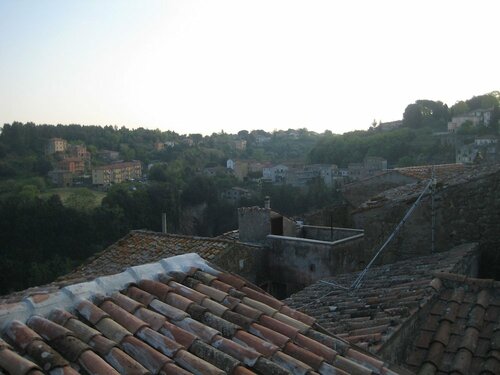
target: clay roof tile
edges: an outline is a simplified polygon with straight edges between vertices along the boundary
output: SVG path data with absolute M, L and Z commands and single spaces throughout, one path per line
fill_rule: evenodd
M 174 321 L 178 321 L 183 319 L 189 316 L 186 312 L 182 310 L 158 300 L 153 300 L 150 304 L 151 309 L 162 315 L 166 316 L 169 320 Z
M 162 334 L 178 343 L 184 347 L 188 349 L 193 343 L 197 339 L 196 335 L 185 330 L 177 326 L 166 321 L 163 325 L 159 330 Z
M 174 307 L 183 311 L 187 311 L 189 308 L 194 302 L 191 300 L 187 298 L 176 293 L 171 292 L 169 293 L 168 293 L 164 301 L 165 302 L 170 305 Z
M 144 305 L 133 299 L 121 293 L 114 293 L 111 297 L 112 301 L 119 306 L 125 310 L 131 313 L 133 313 L 138 309 L 144 306 Z
M 148 306 L 151 302 L 157 298 L 153 295 L 139 288 L 134 286 L 130 286 L 126 291 L 126 295 L 132 299 L 144 305 L 144 306 Z
M 41 370 L 40 367 L 31 361 L 21 356 L 9 348 L 0 346 L 0 369 L 5 369 L 8 373 L 13 374 L 18 374 L 22 375 L 35 373 L 35 371 Z
M 75 318 L 70 318 L 72 319 L 67 320 L 64 327 L 71 331 L 77 337 L 84 342 L 88 343 L 93 337 L 100 334 L 100 332 L 92 328 L 80 321 Z
M 49 341 L 71 334 L 71 331 L 49 320 L 39 316 L 33 316 L 27 321 L 27 325 L 35 331 L 46 340 Z
M 153 349 L 153 348 L 137 338 L 132 336 L 126 336 L 123 340 L 121 345 L 125 352 L 133 358 L 150 371 L 154 373 L 159 373 L 163 366 L 168 363 L 173 361 L 167 357 L 159 352 Z
M 104 318 L 109 317 L 109 315 L 87 300 L 82 300 L 77 304 L 76 309 L 80 315 L 84 317 L 86 320 L 95 325 Z
M 5 330 L 6 335 L 19 347 L 24 350 L 35 340 L 42 340 L 42 338 L 34 331 L 21 322 L 20 321 L 14 320 L 8 324 Z
M 134 314 L 135 316 L 145 322 L 153 329 L 157 331 L 162 327 L 166 320 L 165 317 L 160 314 L 145 308 L 141 308 L 137 310 L 136 310 Z
M 234 275 L 227 273 L 222 273 L 218 275 L 217 274 L 218 279 L 222 282 L 231 286 L 238 290 L 240 290 L 246 283 L 241 279 Z
M 266 315 L 262 315 L 259 321 L 259 323 L 268 328 L 272 330 L 280 333 L 292 339 L 292 340 L 296 337 L 300 330 L 287 324 Z
M 108 313 L 115 321 L 126 329 L 133 334 L 134 334 L 142 328 L 148 326 L 148 324 L 135 316 L 131 314 L 117 305 L 110 301 L 104 301 L 99 307 L 104 311 Z
M 157 297 L 158 299 L 163 300 L 165 299 L 167 294 L 171 291 L 171 288 L 163 283 L 158 282 L 151 280 L 141 280 L 138 284 L 138 285 L 142 290 L 147 292 Z
M 252 348 L 258 352 L 268 357 L 272 356 L 279 348 L 279 347 L 269 342 L 251 334 L 243 330 L 238 330 L 235 334 L 233 338 L 234 341 Z
M 100 320 L 95 326 L 104 336 L 118 344 L 120 344 L 123 340 L 125 338 L 132 335 L 130 331 L 127 330 L 123 327 L 110 318 L 109 317 Z

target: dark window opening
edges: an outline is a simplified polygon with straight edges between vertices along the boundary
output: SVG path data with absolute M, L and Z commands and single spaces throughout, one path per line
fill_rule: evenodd
M 283 217 L 279 216 L 281 217 L 271 218 L 271 234 L 274 235 L 283 235 Z
M 500 280 L 500 253 L 496 247 L 493 248 L 481 249 L 479 261 L 478 278 L 493 279 Z

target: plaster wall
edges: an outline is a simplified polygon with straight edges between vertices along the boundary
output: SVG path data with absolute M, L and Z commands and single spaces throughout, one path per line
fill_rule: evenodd
M 322 278 L 342 273 L 355 271 L 361 269 L 365 264 L 365 259 L 363 253 L 363 234 L 335 242 L 330 242 L 270 235 L 268 239 L 268 248 L 266 256 L 268 275 L 271 281 L 286 285 L 286 291 L 288 295 L 301 289 Z
M 302 230 L 301 237 L 308 239 L 311 239 L 323 241 L 337 241 L 346 238 L 361 234 L 363 233 L 363 230 L 359 229 L 341 228 L 335 227 L 319 226 L 315 226 L 305 225 L 301 228 Z

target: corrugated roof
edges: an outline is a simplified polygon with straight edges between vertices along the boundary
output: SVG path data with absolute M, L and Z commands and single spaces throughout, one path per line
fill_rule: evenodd
M 288 305 L 314 317 L 320 324 L 332 332 L 373 352 L 378 352 L 381 348 L 398 330 L 414 314 L 435 294 L 434 271 L 458 272 L 467 266 L 477 247 L 474 243 L 460 246 L 450 251 L 406 260 L 375 267 L 369 270 L 360 289 L 354 292 L 333 286 L 333 283 L 349 287 L 356 278 L 358 273 L 345 274 L 324 279 L 293 295 L 284 301 Z
M 313 318 L 290 308 L 242 278 L 216 269 L 196 254 L 184 254 L 151 264 L 133 267 L 119 274 L 101 277 L 89 282 L 66 286 L 58 292 L 29 297 L 18 303 L 0 306 L 0 371 L 21 375 L 46 373 L 57 374 L 87 373 L 92 374 L 236 374 L 312 374 L 394 374 L 384 362 L 341 339 L 323 332 Z

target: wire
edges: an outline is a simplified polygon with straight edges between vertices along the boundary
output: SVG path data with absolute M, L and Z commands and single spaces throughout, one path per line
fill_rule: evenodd
M 418 198 L 407 212 L 403 218 L 396 227 L 365 268 L 351 285 L 351 289 L 359 289 L 360 286 L 364 277 L 372 265 L 378 257 L 399 231 L 416 208 L 420 202 L 422 198 L 429 189 L 433 183 L 433 179 L 430 179 L 428 183 Z
M 349 287 L 343 286 L 331 280 L 330 281 L 320 280 L 321 283 L 327 284 L 335 288 L 343 289 L 351 292 L 360 288 L 364 278 L 373 264 L 386 247 L 393 239 L 400 230 L 419 204 L 421 200 L 428 190 L 431 188 L 431 192 L 433 195 L 436 187 L 436 180 L 434 176 L 434 167 L 433 169 L 432 178 L 428 182 L 424 189 L 417 199 L 406 213 L 403 218 L 398 224 L 384 243 L 376 253 L 365 268 L 360 273 Z M 299 307 L 301 309 L 316 303 L 336 292 L 336 290 L 334 289 L 314 300 Z M 433 218 L 433 230 L 432 235 L 434 240 L 434 215 Z M 434 242 L 433 246 L 434 249 Z

